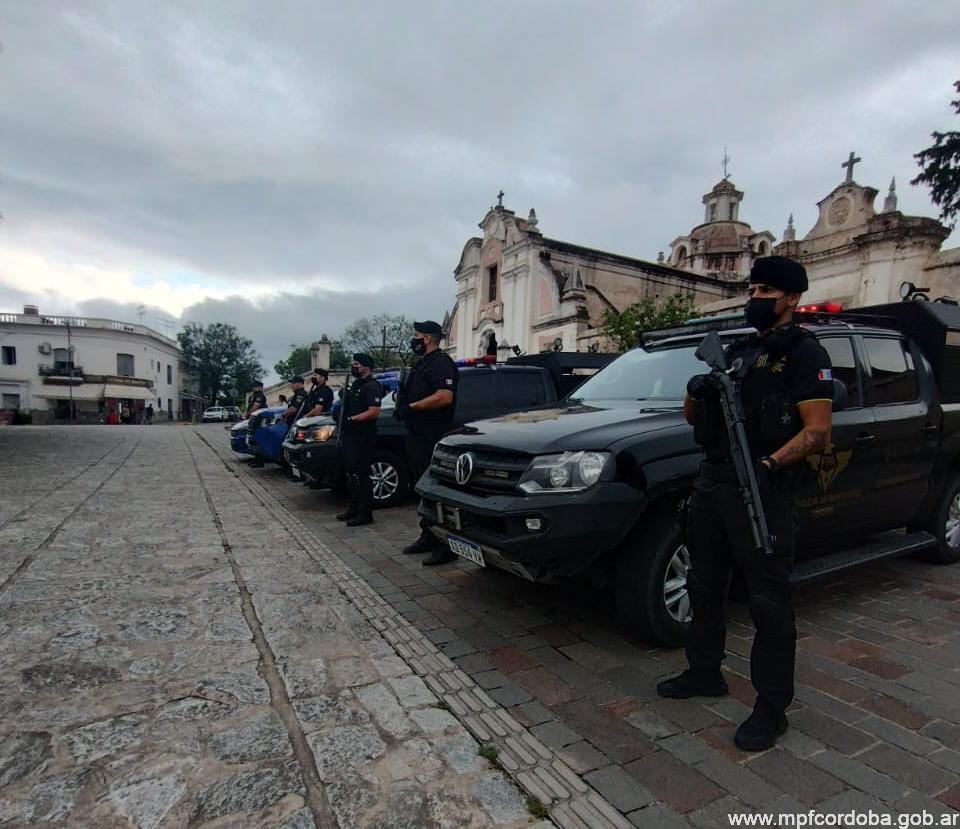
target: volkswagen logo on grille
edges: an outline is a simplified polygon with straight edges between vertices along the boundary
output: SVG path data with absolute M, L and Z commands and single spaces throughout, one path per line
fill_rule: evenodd
M 457 458 L 455 470 L 455 480 L 460 485 L 465 485 L 470 479 L 473 473 L 474 457 L 472 453 L 468 452 L 464 452 Z

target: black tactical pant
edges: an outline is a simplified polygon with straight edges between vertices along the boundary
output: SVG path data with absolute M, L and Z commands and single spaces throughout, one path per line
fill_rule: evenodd
M 412 484 L 415 485 L 423 473 L 429 468 L 433 452 L 436 444 L 443 436 L 449 428 L 446 424 L 436 425 L 418 425 L 409 431 L 406 442 L 406 449 Z M 420 517 L 421 539 L 432 542 L 436 542 L 436 546 L 440 546 L 440 542 L 435 539 L 429 528 L 436 522 Z
M 685 651 L 692 671 L 713 675 L 719 672 L 725 649 L 724 605 L 732 567 L 736 566 L 744 576 L 749 592 L 748 607 L 756 630 L 751 655 L 751 679 L 761 702 L 774 712 L 783 712 L 793 699 L 796 633 L 789 578 L 793 568 L 796 530 L 792 481 L 778 473 L 758 472 L 758 485 L 770 533 L 775 536 L 773 556 L 755 550 L 745 507 L 737 487 L 732 465 L 704 463 L 696 480 L 688 514 L 688 547 L 692 564 L 687 581 L 693 615 Z
M 342 436 L 341 449 L 347 485 L 350 498 L 350 508 L 360 516 L 368 516 L 372 514 L 373 500 L 372 483 L 370 475 L 370 469 L 374 453 L 375 441 L 375 434 L 355 433 L 347 433 Z

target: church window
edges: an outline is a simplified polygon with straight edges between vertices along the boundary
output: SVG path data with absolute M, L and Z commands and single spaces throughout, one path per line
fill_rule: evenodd
M 487 302 L 495 302 L 498 297 L 498 269 L 497 265 L 493 265 L 487 268 Z
M 710 205 L 710 221 L 716 220 L 717 212 L 717 206 L 715 202 Z
M 735 217 L 736 207 L 734 203 L 730 203 L 728 206 L 728 219 L 732 221 Z
M 758 247 L 757 252 L 759 256 L 763 257 L 768 255 L 768 251 L 767 246 L 765 242 L 761 242 Z
M 682 263 L 687 256 L 687 250 L 683 245 L 677 248 L 676 259 L 677 263 Z

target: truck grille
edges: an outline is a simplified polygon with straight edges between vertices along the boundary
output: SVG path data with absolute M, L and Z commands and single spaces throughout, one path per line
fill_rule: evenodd
M 479 450 L 461 449 L 438 444 L 435 449 L 431 462 L 431 471 L 435 476 L 468 490 L 488 492 L 501 492 L 515 489 L 517 484 L 531 461 L 531 457 L 525 454 Z M 469 451 L 473 458 L 473 471 L 468 482 L 462 486 L 456 482 L 456 472 L 457 462 L 461 455 Z

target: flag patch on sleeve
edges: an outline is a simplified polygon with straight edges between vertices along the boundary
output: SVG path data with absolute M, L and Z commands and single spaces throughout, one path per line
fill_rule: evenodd
M 819 372 L 819 381 L 833 381 L 832 371 L 831 369 L 821 369 Z

